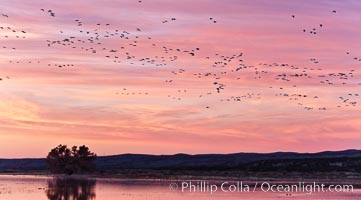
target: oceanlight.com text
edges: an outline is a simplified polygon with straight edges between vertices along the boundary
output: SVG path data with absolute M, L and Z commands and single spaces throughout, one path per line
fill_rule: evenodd
M 244 193 L 251 192 L 256 192 L 290 193 L 304 193 L 309 194 L 321 192 L 322 193 L 328 192 L 332 193 L 347 192 L 353 192 L 354 187 L 350 184 L 328 184 L 312 182 L 302 182 L 286 184 L 267 182 L 263 182 L 245 183 L 241 181 L 239 182 L 230 182 L 226 181 L 218 184 L 212 183 L 205 181 L 186 181 L 182 182 L 176 183 L 171 183 L 169 186 L 170 190 L 174 191 L 178 190 L 182 192 L 199 193 L 206 193 L 213 194 L 217 192 L 229 193 L 244 192 Z

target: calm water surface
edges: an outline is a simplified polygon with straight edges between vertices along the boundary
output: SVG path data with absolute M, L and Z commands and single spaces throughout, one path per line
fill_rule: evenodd
M 351 193 L 314 193 L 310 195 L 302 193 L 292 193 L 291 195 L 283 193 L 266 193 L 259 190 L 255 192 L 247 193 L 227 193 L 217 192 L 213 194 L 198 192 L 199 193 L 182 192 L 178 190 L 174 191 L 169 189 L 169 183 L 163 181 L 149 180 L 139 180 L 95 179 L 69 179 L 48 177 L 28 176 L 10 176 L 2 175 L 0 178 L 0 200 L 96 200 L 149 200 L 153 200 L 157 199 L 162 200 L 209 199 L 225 200 L 228 199 L 266 199 L 270 200 L 277 199 L 338 199 L 361 199 L 361 190 L 355 190 Z

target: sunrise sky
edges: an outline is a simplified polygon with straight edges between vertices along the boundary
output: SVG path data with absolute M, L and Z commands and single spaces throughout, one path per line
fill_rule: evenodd
M 86 144 L 99 155 L 130 153 L 154 154 L 256 152 L 293 151 L 304 152 L 361 148 L 361 77 L 361 28 L 361 1 L 349 1 L 230 0 L 225 1 L 213 0 L 147 0 L 67 1 L 44 1 L 2 0 L 0 7 L 0 68 L 0 158 L 29 157 L 44 157 L 51 148 L 59 144 L 78 145 Z M 240 54 L 243 55 L 233 59 L 226 67 L 214 62 L 223 62 Z M 223 84 L 225 88 L 217 92 L 217 84 Z M 154 63 L 144 62 L 144 58 L 155 59 Z M 293 77 L 296 73 L 308 74 L 303 77 Z M 90 43 L 96 36 L 95 32 L 99 35 L 95 43 Z M 238 66 L 247 67 L 236 71 Z M 123 33 L 128 39 L 119 37 Z

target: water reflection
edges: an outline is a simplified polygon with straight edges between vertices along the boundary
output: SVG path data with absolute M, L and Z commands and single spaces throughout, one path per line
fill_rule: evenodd
M 95 188 L 96 184 L 96 180 L 92 179 L 85 179 L 63 178 L 55 178 L 48 181 L 48 188 L 49 188 L 46 192 L 46 194 L 49 200 L 91 200 L 95 199 L 96 195 Z

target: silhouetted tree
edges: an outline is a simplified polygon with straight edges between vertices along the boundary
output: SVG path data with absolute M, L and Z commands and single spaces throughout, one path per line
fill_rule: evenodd
M 84 145 L 79 147 L 74 146 L 70 149 L 65 145 L 60 145 L 52 149 L 49 153 L 46 159 L 47 159 L 48 166 L 51 172 L 56 173 L 65 173 L 70 175 L 76 172 L 89 172 L 94 171 L 96 167 L 94 162 L 96 158 L 96 154 L 90 151 L 89 148 Z

